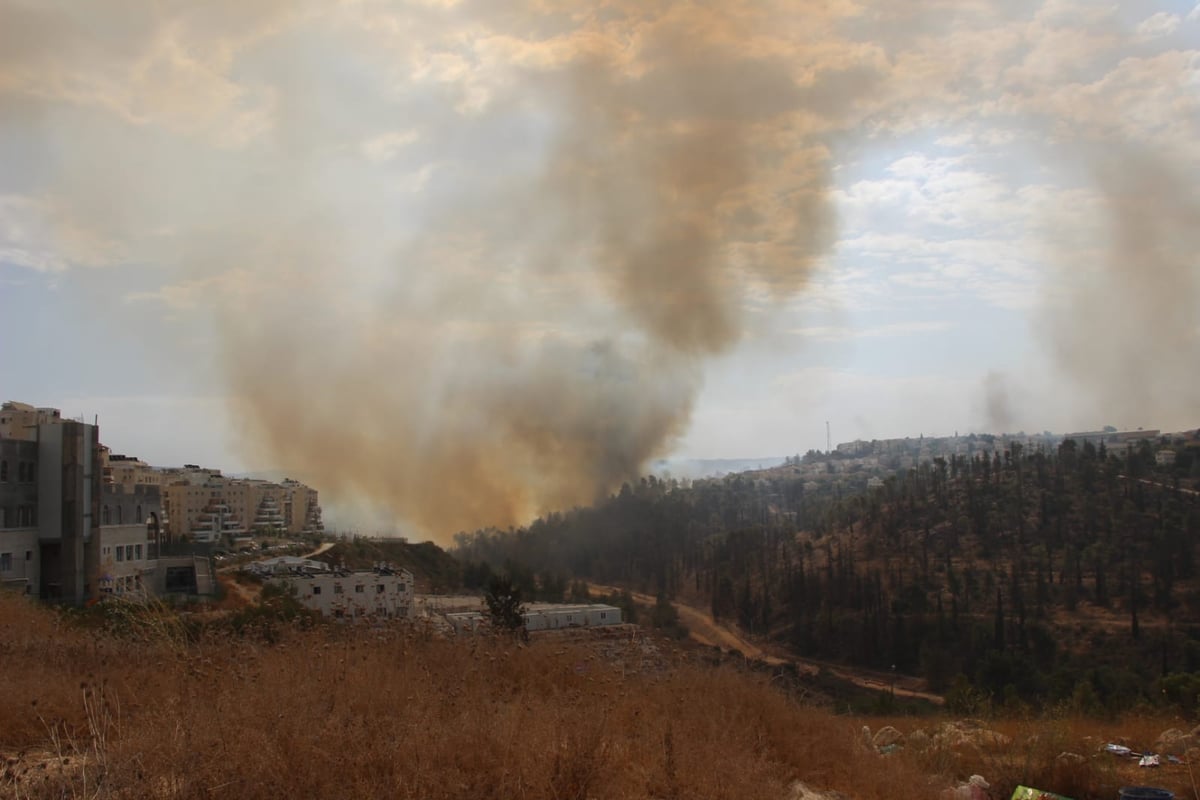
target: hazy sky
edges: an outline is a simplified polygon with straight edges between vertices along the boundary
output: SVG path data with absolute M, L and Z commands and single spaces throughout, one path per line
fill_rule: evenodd
M 1167 1 L 991 0 L 749 2 L 413 0 L 409 2 L 204 2 L 0 0 L 0 397 L 59 407 L 68 415 L 99 416 L 105 443 L 160 465 L 195 462 L 232 471 L 281 468 L 312 480 L 328 502 L 363 499 L 436 535 L 586 500 L 650 458 L 782 455 L 824 446 L 827 419 L 837 440 L 989 430 L 1070 430 L 1108 425 L 1180 428 L 1200 425 L 1200 4 Z

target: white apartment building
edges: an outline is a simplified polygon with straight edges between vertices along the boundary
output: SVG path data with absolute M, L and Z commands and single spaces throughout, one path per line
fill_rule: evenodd
M 374 617 L 381 618 L 408 618 L 412 616 L 414 585 L 412 572 L 402 569 L 392 569 L 384 566 L 368 571 L 348 571 L 314 572 L 276 577 L 275 580 L 295 589 L 297 597 L 307 608 L 318 611 L 325 617 L 342 618 Z

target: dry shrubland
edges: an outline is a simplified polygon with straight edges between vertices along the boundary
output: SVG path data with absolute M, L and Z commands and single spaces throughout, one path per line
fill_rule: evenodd
M 0 751 L 6 759 L 0 790 L 17 797 L 210 798 L 214 797 L 495 798 L 787 798 L 795 781 L 858 798 L 934 797 L 955 778 L 1006 763 L 1001 754 L 952 754 L 937 758 L 906 749 L 895 756 L 880 756 L 864 745 L 860 720 L 804 705 L 765 677 L 731 667 L 706 666 L 643 641 L 566 642 L 545 640 L 522 644 L 509 639 L 447 639 L 420 627 L 280 626 L 269 637 L 221 624 L 194 625 L 165 610 L 91 615 L 92 625 L 13 597 L 0 596 L 0 680 L 8 700 L 0 709 Z M 1040 753 L 1070 749 L 1057 738 L 1038 747 Z M 909 731 L 918 721 L 894 720 Z

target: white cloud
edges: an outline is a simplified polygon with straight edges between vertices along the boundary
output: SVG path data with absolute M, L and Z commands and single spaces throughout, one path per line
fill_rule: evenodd
M 366 158 L 374 163 L 381 163 L 389 161 L 396 157 L 401 150 L 419 139 L 419 135 L 415 130 L 409 129 L 401 131 L 391 131 L 374 136 L 364 141 L 361 145 L 361 151 Z
M 1149 40 L 1169 35 L 1177 30 L 1183 20 L 1178 15 L 1165 12 L 1159 12 L 1146 19 L 1137 26 L 1136 33 L 1141 40 Z M 1195 10 L 1191 13 L 1195 15 Z
M 1197 3 L 1196 7 L 1187 15 L 1187 21 L 1192 22 L 1200 21 L 1200 3 Z
M 791 333 L 811 340 L 828 341 L 843 341 L 857 339 L 890 337 L 949 331 L 955 326 L 952 322 L 944 320 L 931 320 L 894 323 L 865 327 L 839 326 L 811 326 L 792 329 Z

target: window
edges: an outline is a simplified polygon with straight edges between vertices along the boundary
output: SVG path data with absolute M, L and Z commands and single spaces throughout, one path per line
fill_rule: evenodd
M 106 525 L 110 524 L 110 512 L 109 508 L 106 504 L 102 509 L 102 524 Z
M 142 514 L 142 507 L 138 504 L 136 511 L 136 517 L 135 521 L 144 521 Z
M 133 545 L 125 545 L 125 557 L 127 561 L 133 561 Z
M 343 594 L 343 588 L 341 584 L 334 584 L 334 594 Z
M 117 524 L 122 524 L 123 520 L 123 509 L 119 504 L 116 508 L 116 516 Z
M 600 619 L 606 619 L 606 612 L 600 612 Z
M 377 587 L 377 594 L 381 594 L 385 592 L 385 585 L 383 584 L 378 584 Z
M 0 460 L 0 482 L 8 482 L 8 465 L 6 460 Z
M 355 586 L 355 592 L 358 593 L 364 593 L 364 586 L 360 584 Z
M 116 561 L 120 562 L 124 561 L 124 548 L 119 546 L 115 550 Z
M 25 559 L 27 562 L 32 560 L 32 551 L 28 549 L 25 553 Z
M 12 571 L 12 553 L 0 553 L 0 572 Z
M 406 589 L 406 584 L 402 582 L 397 584 L 396 588 L 397 592 L 404 592 Z
M 136 560 L 142 560 L 142 550 L 143 549 L 141 544 L 137 544 L 135 547 L 135 552 Z
M 25 483 L 25 469 L 26 467 L 25 462 L 18 462 L 17 473 L 17 482 L 21 483 Z
M 315 595 L 320 595 L 321 593 L 321 588 L 323 587 L 318 586 L 314 586 L 312 590 L 312 594 Z

